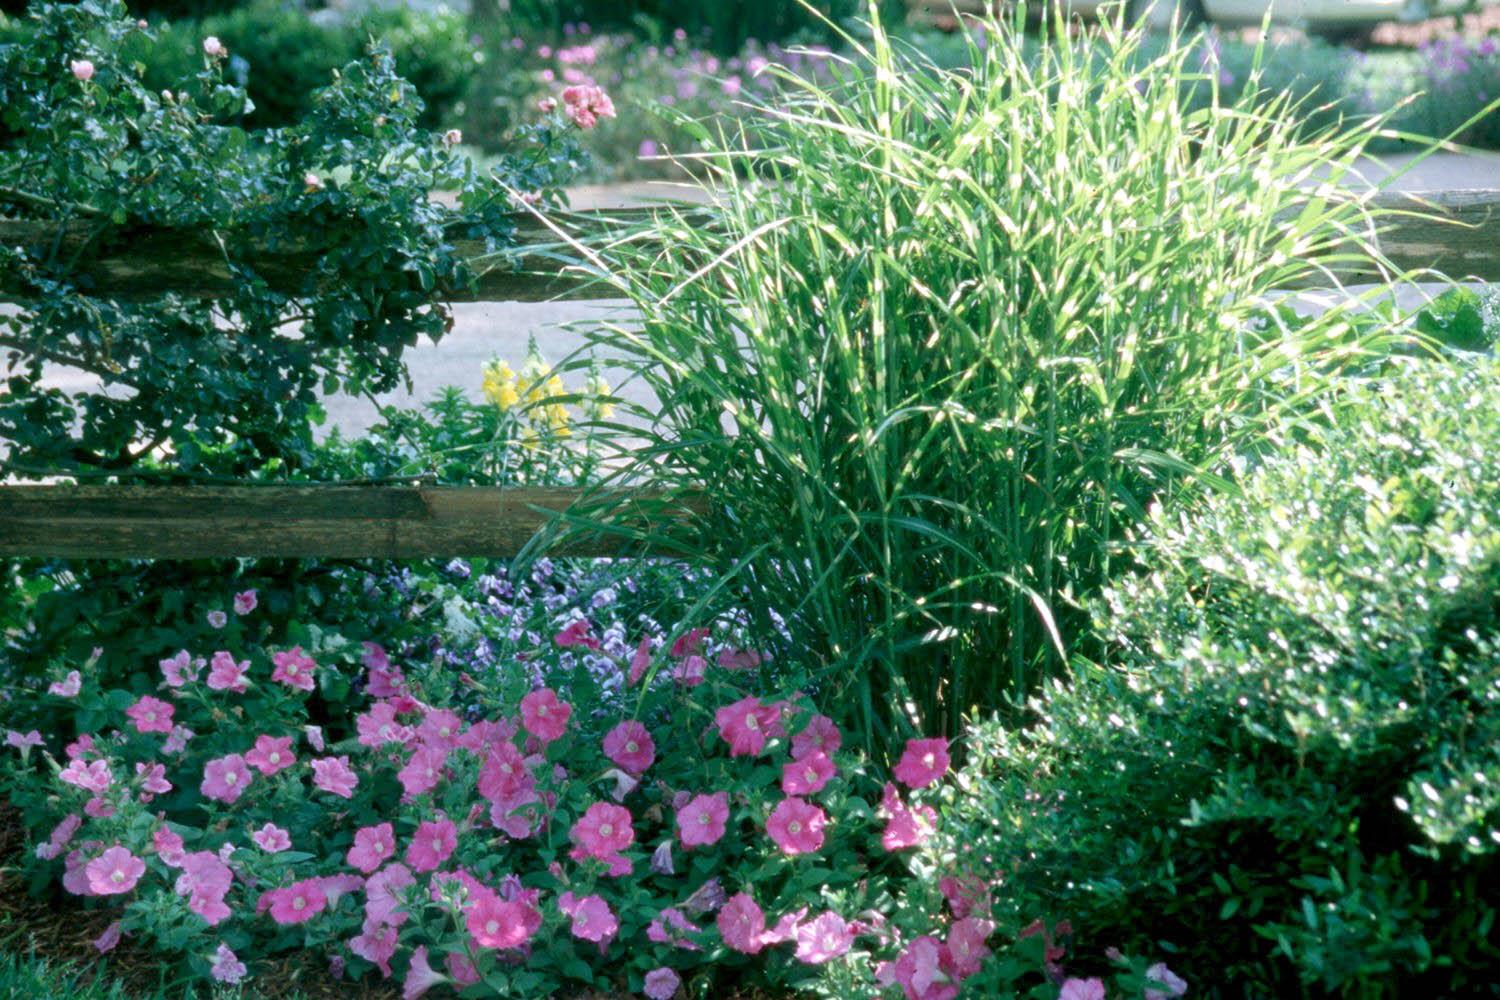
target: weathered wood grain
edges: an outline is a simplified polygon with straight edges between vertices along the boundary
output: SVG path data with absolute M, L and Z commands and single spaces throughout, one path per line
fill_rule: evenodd
M 86 221 L 66 224 L 58 244 L 60 255 L 85 261 L 78 273 L 80 282 L 98 294 L 126 298 L 154 295 L 165 289 L 192 295 L 223 295 L 235 281 L 214 233 L 146 229 L 97 233 Z M 1378 238 L 1379 247 L 1399 269 L 1435 269 L 1455 279 L 1500 280 L 1500 189 L 1411 194 L 1383 193 L 1375 204 L 1404 213 L 1384 218 Z M 478 241 L 455 240 L 453 246 L 478 274 L 475 287 L 447 290 L 448 301 L 533 301 L 613 298 L 609 285 L 578 267 L 578 254 L 533 215 L 518 215 L 513 219 L 521 245 L 528 248 L 515 264 L 489 256 Z M 639 231 L 659 208 L 557 214 L 553 219 L 573 237 L 598 248 L 623 238 L 649 239 Z M 257 274 L 272 287 L 287 292 L 299 291 L 316 270 L 317 255 L 299 247 L 268 246 L 252 248 Z M 0 244 L 51 247 L 60 237 L 54 224 L 0 219 Z M 1349 283 L 1381 280 L 1374 265 L 1342 265 L 1338 278 Z M 17 297 L 15 282 L 0 272 L 0 297 Z M 710 208 L 673 207 L 712 223 Z
M 604 498 L 575 489 L 462 487 L 281 485 L 263 486 L 0 485 L 0 555 L 83 559 L 284 557 L 421 559 L 425 558 L 514 556 L 563 512 Z M 596 532 L 549 547 L 549 554 L 583 556 L 646 555 L 630 538 L 646 528 L 684 520 L 690 510 L 669 510 L 651 496 L 641 495 L 610 510 L 620 532 Z

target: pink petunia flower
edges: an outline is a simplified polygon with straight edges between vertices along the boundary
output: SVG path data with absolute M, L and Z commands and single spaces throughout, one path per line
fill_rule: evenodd
M 361 934 L 349 940 L 350 952 L 377 966 L 380 970 L 383 978 L 389 978 L 391 971 L 390 960 L 395 954 L 398 944 L 398 932 L 396 928 L 386 924 L 374 924 L 366 922 L 362 929 Z
M 777 721 L 778 712 L 774 707 L 762 705 L 757 698 L 750 696 L 717 710 L 714 716 L 720 736 L 729 744 L 731 756 L 753 756 L 759 754 L 766 744 L 769 727 Z
M 949 973 L 952 959 L 945 946 L 933 936 L 922 936 L 911 941 L 892 966 L 893 979 L 901 985 L 907 1000 L 954 1000 L 958 993 L 958 986 L 952 982 Z
M 204 776 L 200 786 L 201 793 L 207 798 L 229 804 L 238 800 L 250 783 L 254 773 L 248 766 L 244 758 L 238 754 L 231 754 L 206 762 L 204 770 Z
M 268 821 L 260 830 L 254 831 L 251 835 L 251 840 L 266 853 L 278 853 L 291 848 L 291 839 L 288 831 Z
M 275 667 L 271 679 L 289 687 L 307 692 L 314 689 L 314 676 L 317 666 L 316 662 L 306 655 L 299 644 L 290 650 L 275 653 L 272 658 Z
M 199 851 L 183 855 L 180 866 L 182 871 L 174 885 L 175 893 L 189 897 L 189 909 L 200 916 L 212 927 L 231 916 L 231 912 L 224 900 L 232 886 L 233 874 L 222 858 L 210 851 Z
M 681 985 L 681 980 L 679 976 L 673 969 L 663 966 L 652 970 L 645 975 L 643 986 L 644 993 L 651 1000 L 672 1000 Z
M 35 850 L 35 856 L 40 859 L 51 860 L 59 856 L 81 826 L 83 821 L 77 813 L 70 813 L 53 828 L 46 843 L 38 844 Z
M 54 696 L 65 698 L 74 698 L 80 693 L 82 681 L 81 674 L 78 670 L 70 670 L 63 681 L 52 682 L 49 686 L 48 693 Z
M 109 953 L 118 945 L 122 935 L 122 926 L 120 921 L 114 921 L 96 938 L 92 942 L 93 947 L 101 954 Z
M 162 745 L 162 752 L 168 754 L 176 754 L 182 752 L 195 735 L 194 731 L 182 725 L 173 726 L 172 731 Z
M 434 821 L 425 821 L 419 824 L 405 853 L 405 861 L 413 872 L 433 871 L 440 866 L 452 855 L 457 843 L 457 831 L 453 822 L 446 819 Z
M 445 955 L 444 966 L 455 985 L 459 989 L 478 983 L 480 979 L 480 975 L 468 955 L 460 951 L 453 951 Z
M 804 728 L 791 738 L 791 757 L 798 760 L 818 752 L 822 752 L 831 758 L 841 745 L 842 739 L 840 730 L 831 719 L 823 715 L 813 715 Z
M 684 847 L 709 846 L 721 839 L 724 834 L 729 811 L 727 792 L 697 795 L 677 811 L 676 820 L 680 839 Z
M 796 797 L 789 797 L 779 802 L 766 821 L 766 829 L 769 836 L 785 854 L 793 856 L 817 851 L 822 847 L 824 839 L 823 828 L 828 818 L 822 809 Z
M 728 900 L 717 916 L 716 923 L 726 946 L 747 955 L 754 955 L 763 949 L 762 936 L 766 929 L 764 913 L 750 896 L 744 893 L 739 893 Z
M 305 923 L 327 907 L 327 897 L 313 880 L 304 880 L 283 888 L 270 891 L 262 895 L 262 903 L 267 904 L 272 918 L 278 925 L 287 925 Z
M 541 913 L 535 906 L 535 890 L 522 894 L 514 900 L 505 900 L 491 891 L 478 892 L 466 916 L 466 926 L 474 940 L 481 947 L 500 949 L 513 949 L 525 945 L 540 926 L 542 921 Z
M 940 739 L 909 740 L 900 760 L 892 772 L 895 778 L 913 789 L 926 787 L 940 780 L 947 771 L 950 763 L 947 741 Z
M 687 688 L 693 688 L 703 683 L 706 678 L 707 660 L 701 656 L 694 653 L 678 661 L 674 666 L 671 674 L 673 681 Z
M 610 760 L 628 772 L 638 775 L 648 769 L 655 759 L 655 744 L 649 732 L 642 723 L 632 720 L 619 723 L 603 739 L 603 750 Z
M 815 794 L 822 790 L 837 773 L 835 766 L 823 751 L 815 751 L 801 758 L 790 761 L 784 765 L 781 786 L 786 795 L 802 796 Z
M 629 663 L 628 684 L 633 685 L 640 682 L 651 662 L 652 654 L 651 639 L 642 637 Z
M 314 774 L 313 784 L 316 788 L 342 798 L 349 799 L 358 783 L 358 777 L 349 765 L 349 759 L 346 754 L 335 757 L 316 758 L 310 761 Z
M 601 88 L 594 85 L 581 84 L 565 88 L 562 92 L 562 98 L 567 116 L 579 127 L 586 130 L 594 128 L 598 123 L 598 118 L 612 118 L 616 116 L 616 111 L 612 102 L 607 93 Z
M 450 749 L 458 745 L 458 739 L 462 730 L 462 721 L 455 712 L 448 710 L 431 709 L 426 712 L 423 721 L 417 730 L 417 735 L 428 748 L 446 750 Z
M 404 743 L 414 736 L 412 729 L 398 722 L 396 708 L 388 702 L 375 702 L 369 711 L 356 716 L 356 726 L 358 734 L 358 741 L 361 745 L 377 748 L 388 743 Z
M 619 921 L 604 899 L 597 895 L 576 898 L 573 893 L 565 891 L 558 898 L 558 909 L 571 918 L 571 933 L 576 938 L 599 944 L 601 954 L 619 931 Z
M 158 662 L 167 686 L 174 688 L 181 687 L 197 679 L 201 661 L 194 661 L 188 650 L 181 650 L 172 657 Z
M 238 983 L 245 977 L 247 970 L 245 965 L 228 946 L 221 942 L 218 946 L 210 970 L 211 976 L 215 981 L 232 985 Z
M 228 623 L 228 616 L 223 610 L 217 609 L 207 611 L 206 618 L 209 625 L 216 630 L 220 630 L 226 627 Z
M 136 886 L 146 869 L 145 863 L 122 846 L 116 845 L 107 849 L 98 857 L 88 863 L 85 868 L 89 888 L 94 895 L 114 895 L 129 892 Z
M 1075 978 L 1069 978 L 1062 983 L 1058 1000 L 1106 1000 L 1106 986 L 1100 978 L 1081 979 Z
M 851 948 L 855 935 L 852 927 L 833 911 L 827 911 L 810 921 L 798 924 L 795 933 L 796 946 L 795 957 L 806 964 L 824 964 L 847 953 Z
M 172 717 L 175 710 L 174 705 L 148 695 L 143 696 L 127 709 L 125 713 L 133 722 L 138 733 L 159 733 L 170 734 L 173 728 Z
M 171 867 L 180 867 L 185 855 L 183 838 L 165 826 L 156 829 L 153 833 L 153 847 L 163 863 Z
M 269 777 L 294 765 L 297 760 L 292 750 L 292 737 L 273 737 L 267 734 L 258 735 L 253 748 L 245 754 L 245 763 Z
M 65 754 L 70 761 L 79 760 L 95 750 L 95 744 L 92 735 L 86 733 L 81 735 L 74 741 L 65 746 Z
M 248 660 L 237 663 L 228 651 L 218 651 L 212 657 L 206 682 L 208 687 L 213 690 L 243 693 L 248 689 L 246 674 L 250 665 Z
M 960 919 L 976 914 L 988 916 L 993 905 L 988 885 L 982 877 L 973 875 L 945 876 L 939 880 L 939 890 L 947 902 L 955 918 Z
M 149 802 L 154 795 L 169 793 L 174 786 L 165 778 L 165 765 L 158 763 L 137 762 L 135 766 L 135 771 L 141 783 L 142 793 L 141 802 Z
M 574 647 L 581 647 L 593 650 L 599 649 L 601 645 L 599 641 L 591 635 L 591 628 L 588 620 L 578 619 L 571 622 L 554 636 L 554 641 L 556 645 L 563 648 Z
M 25 752 L 31 748 L 43 745 L 44 741 L 38 730 L 32 730 L 24 734 L 14 730 L 7 730 L 5 736 L 5 744 L 22 751 L 24 758 Z
M 407 795 L 411 797 L 427 793 L 438 786 L 449 753 L 445 748 L 425 746 L 415 751 L 409 760 L 398 773 L 397 777 Z
M 443 975 L 432 968 L 429 961 L 427 947 L 423 945 L 414 949 L 410 959 L 408 971 L 403 984 L 403 1000 L 416 1000 L 433 987 L 449 981 L 449 977 Z
M 885 849 L 892 852 L 924 845 L 936 829 L 937 813 L 929 805 L 908 807 L 901 800 L 895 785 L 888 782 L 884 787 L 881 810 L 887 818 L 887 824 L 882 834 L 882 844 Z
M 71 760 L 69 764 L 59 772 L 58 779 L 65 783 L 96 794 L 101 793 L 108 789 L 114 781 L 107 761 L 101 760 L 86 762 L 79 757 Z
M 257 590 L 249 589 L 235 594 L 233 598 L 233 609 L 236 615 L 241 616 L 247 615 L 254 611 L 258 605 Z
M 647 926 L 647 939 L 653 943 L 664 944 L 690 951 L 702 951 L 701 947 L 687 936 L 700 933 L 701 929 L 693 924 L 677 909 L 669 907 L 661 911 L 660 915 Z
M 409 915 L 401 909 L 403 905 L 402 891 L 415 884 L 415 878 L 406 866 L 398 862 L 387 866 L 368 878 L 365 885 L 366 897 L 366 920 L 399 926 L 409 920 Z
M 672 657 L 679 658 L 691 655 L 703 655 L 705 642 L 710 635 L 712 630 L 707 627 L 697 627 L 690 630 L 677 638 L 673 643 L 670 650 Z
M 601 802 L 592 804 L 582 817 L 575 822 L 570 831 L 570 836 L 580 855 L 613 863 L 614 859 L 635 841 L 631 813 L 621 806 Z
M 1190 984 L 1174 973 L 1165 963 L 1158 962 L 1146 969 L 1146 977 L 1150 984 L 1144 994 L 1144 1000 L 1173 1000 L 1186 994 Z
M 950 925 L 945 943 L 951 959 L 954 976 L 961 981 L 979 973 L 984 960 L 992 953 L 985 943 L 996 926 L 990 921 L 972 917 L 968 917 L 956 921 Z
M 719 652 L 716 661 L 721 668 L 739 671 L 751 670 L 759 665 L 762 660 L 761 654 L 755 650 L 733 649 L 724 649 Z
M 564 734 L 572 710 L 571 706 L 559 700 L 555 692 L 550 687 L 531 692 L 523 698 L 520 705 L 522 725 L 526 732 L 545 744 L 556 740 Z
M 536 779 L 520 752 L 510 740 L 502 740 L 493 746 L 480 771 L 477 784 L 479 793 L 492 802 L 511 800 L 534 787 Z
M 325 748 L 325 744 L 322 726 L 310 725 L 303 726 L 304 735 L 310 747 L 318 752 L 323 752 Z

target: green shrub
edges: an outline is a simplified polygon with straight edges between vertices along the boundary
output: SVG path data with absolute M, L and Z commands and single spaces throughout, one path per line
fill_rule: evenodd
M 656 237 L 673 252 L 620 250 L 619 288 L 640 308 L 641 326 L 607 326 L 600 340 L 627 352 L 662 405 L 632 474 L 656 487 L 712 500 L 699 536 L 714 541 L 702 554 L 767 606 L 789 613 L 799 647 L 825 662 L 828 702 L 878 745 L 908 725 L 953 732 L 972 705 L 995 708 L 1023 695 L 1090 638 L 1079 604 L 1111 577 L 1118 543 L 1150 502 L 1171 492 L 1185 471 L 1256 434 L 1284 397 L 1314 390 L 1337 341 L 1356 342 L 1337 308 L 1292 331 L 1250 326 L 1274 290 L 1312 275 L 1313 262 L 1363 210 L 1343 200 L 1315 198 L 1296 179 L 1326 167 L 1336 179 L 1360 151 L 1359 135 L 1301 138 L 1282 101 L 1248 89 L 1237 104 L 1188 110 L 1180 95 L 1197 72 L 1193 49 L 1179 42 L 1152 61 L 1139 58 L 1141 38 L 1106 27 L 1092 43 L 1029 47 L 1017 25 L 994 23 L 971 71 L 946 72 L 893 53 L 881 31 L 827 88 L 783 73 L 785 88 L 743 151 L 720 147 L 718 224 L 687 215 L 661 220 Z
M 360 58 L 372 36 L 390 47 L 399 73 L 415 86 L 426 106 L 419 122 L 426 128 L 451 123 L 468 89 L 475 63 L 463 18 L 449 10 L 425 11 L 405 7 L 373 8 L 348 16 L 334 16 L 332 11 L 315 15 L 277 0 L 261 0 L 223 14 L 165 24 L 153 44 L 141 44 L 132 55 L 147 64 L 146 82 L 160 89 L 192 73 L 201 62 L 201 43 L 206 36 L 217 36 L 230 50 L 229 75 L 246 88 L 256 107 L 245 119 L 251 127 L 282 126 L 296 120 L 310 108 L 313 92 L 328 85 L 336 69 Z
M 1232 493 L 1213 496 L 1192 516 L 1159 515 L 1152 522 L 1144 569 L 1114 590 L 1102 626 L 1110 638 L 1113 663 L 1082 668 L 1073 687 L 1055 687 L 1035 703 L 1036 726 L 1020 734 L 989 726 L 977 737 L 954 809 L 960 840 L 1007 872 L 1001 897 L 1025 920 L 1039 913 L 1068 918 L 1102 948 L 1157 940 L 1178 952 L 1172 967 L 1195 981 L 1216 980 L 1239 996 L 1477 996 L 1500 978 L 1493 891 L 1500 852 L 1500 364 L 1487 359 L 1466 368 L 1420 360 L 1350 386 L 1329 403 L 1333 426 L 1300 427 Z

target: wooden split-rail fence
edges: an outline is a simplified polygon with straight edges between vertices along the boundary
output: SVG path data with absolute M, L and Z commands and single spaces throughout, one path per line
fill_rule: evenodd
M 515 555 L 591 495 L 577 489 L 311 484 L 192 486 L 0 484 L 0 555 L 69 558 L 165 558 L 296 557 L 405 559 Z M 1500 281 L 1500 189 L 1411 195 L 1383 194 L 1376 200 L 1384 207 L 1411 210 L 1387 217 L 1377 241 L 1382 253 L 1398 270 L 1431 269 L 1461 280 Z M 101 252 L 80 254 L 82 276 L 97 294 L 122 298 L 154 295 L 166 290 L 212 297 L 228 291 L 233 278 L 209 233 L 142 229 Z M 482 245 L 458 246 L 480 274 L 471 292 L 454 298 L 472 301 L 537 301 L 609 297 L 609 286 L 594 273 L 568 264 L 551 229 L 529 216 L 515 220 L 521 245 L 537 247 L 516 266 L 487 263 Z M 643 496 L 631 503 L 633 530 L 568 536 L 558 553 L 584 556 L 608 556 L 639 551 L 639 526 L 678 516 Z M 568 215 L 563 223 L 585 242 L 607 242 L 647 220 L 652 208 Z M 85 225 L 58 232 L 56 224 L 0 219 L 0 245 L 85 244 L 91 233 Z M 257 254 L 257 273 L 273 287 L 298 288 L 313 263 L 307 253 L 281 246 Z M 1383 278 L 1373 261 L 1367 269 L 1342 264 L 1337 277 L 1348 284 Z M 0 301 L 17 297 L 0 274 Z

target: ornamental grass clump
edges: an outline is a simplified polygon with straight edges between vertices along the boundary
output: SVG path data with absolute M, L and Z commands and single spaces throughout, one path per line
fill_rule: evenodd
M 651 240 L 626 241 L 596 259 L 641 312 L 638 323 L 605 326 L 597 336 L 628 355 L 660 404 L 627 478 L 710 503 L 690 542 L 760 606 L 784 612 L 801 652 L 821 660 L 824 703 L 873 745 L 890 746 L 913 730 L 956 732 L 966 711 L 1010 704 L 1075 652 L 1092 649 L 1081 604 L 1120 568 L 1120 546 L 1151 503 L 1166 499 L 1237 446 L 1254 444 L 1269 416 L 1305 395 L 1382 333 L 1353 335 L 1346 303 L 1292 330 L 1264 320 L 1276 290 L 1302 283 L 1351 258 L 1381 260 L 1361 235 L 1379 211 L 1339 186 L 1377 122 L 1349 132 L 1306 134 L 1289 102 L 1245 85 L 1232 103 L 1184 104 L 1189 83 L 1215 88 L 1190 42 L 1177 38 L 1153 54 L 1108 19 L 1073 41 L 1058 18 L 1042 27 L 1049 44 L 1025 44 L 1021 25 L 991 20 L 967 70 L 945 71 L 897 49 L 877 21 L 827 85 L 784 74 L 782 98 L 761 110 L 764 124 L 718 143 L 702 160 L 717 180 L 716 225 L 693 213 L 664 213 Z

